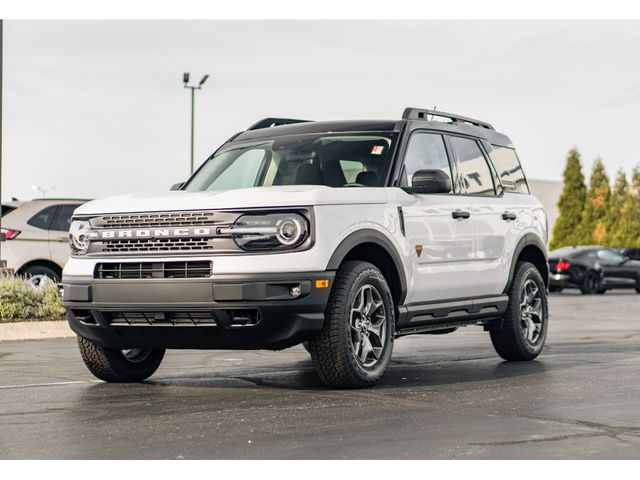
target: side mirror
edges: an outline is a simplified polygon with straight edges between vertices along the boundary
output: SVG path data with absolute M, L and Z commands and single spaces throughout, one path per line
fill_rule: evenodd
M 435 169 L 433 170 L 420 170 L 415 172 L 412 179 L 412 187 L 407 187 L 403 189 L 409 193 L 428 194 L 449 193 L 451 190 L 451 179 L 447 174 L 440 170 Z
M 185 182 L 178 182 L 180 183 L 176 183 L 171 186 L 170 191 L 175 191 L 180 190 L 182 186 L 183 186 Z

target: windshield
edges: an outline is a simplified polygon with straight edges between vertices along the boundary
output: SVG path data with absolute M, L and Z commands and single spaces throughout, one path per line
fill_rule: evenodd
M 332 187 L 364 186 L 371 187 L 384 186 L 388 175 L 396 134 L 310 134 L 285 136 L 257 141 L 232 143 L 218 152 L 204 164 L 186 186 L 186 191 L 208 191 L 267 186 L 302 185 L 324 185 Z

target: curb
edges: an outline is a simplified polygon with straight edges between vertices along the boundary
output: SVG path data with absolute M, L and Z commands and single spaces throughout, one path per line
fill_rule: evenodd
M 0 323 L 0 341 L 32 340 L 56 338 L 70 338 L 76 336 L 69 326 L 67 321 L 33 321 L 31 322 Z

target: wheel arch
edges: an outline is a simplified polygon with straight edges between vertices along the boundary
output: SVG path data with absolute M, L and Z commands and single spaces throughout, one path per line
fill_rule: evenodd
M 404 303 L 407 293 L 407 282 L 404 267 L 400 256 L 393 244 L 383 233 L 372 229 L 363 229 L 349 235 L 341 242 L 332 255 L 327 266 L 327 270 L 337 270 L 344 260 L 358 260 L 370 262 L 380 269 L 389 284 L 396 308 Z
M 50 260 L 44 259 L 35 259 L 37 260 L 32 260 L 24 264 L 19 268 L 17 269 L 16 273 L 20 275 L 24 274 L 25 270 L 31 267 L 37 266 L 41 266 L 49 268 L 53 270 L 58 274 L 61 279 L 62 277 L 62 267 Z
M 518 243 L 515 248 L 510 267 L 508 280 L 504 290 L 506 294 L 513 280 L 516 265 L 518 261 L 526 261 L 532 263 L 538 270 L 543 278 L 546 288 L 549 284 L 549 270 L 545 244 L 539 237 L 532 233 L 528 233 L 523 236 Z

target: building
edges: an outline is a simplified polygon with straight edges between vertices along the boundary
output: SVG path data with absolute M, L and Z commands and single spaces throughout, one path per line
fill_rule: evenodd
M 548 216 L 549 237 L 551 238 L 554 224 L 558 217 L 559 213 L 557 204 L 562 190 L 563 185 L 561 181 L 549 180 L 538 180 L 528 179 L 528 183 L 532 194 L 536 196 L 545 208 Z

